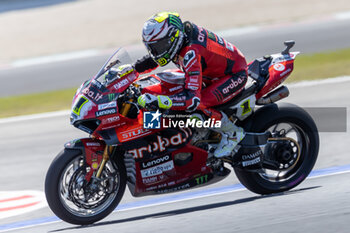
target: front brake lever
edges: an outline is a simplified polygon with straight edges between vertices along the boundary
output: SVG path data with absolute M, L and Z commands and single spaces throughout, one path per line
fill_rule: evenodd
M 132 84 L 131 88 L 136 99 L 140 96 L 141 96 L 142 93 L 141 92 L 140 88 L 133 85 Z
M 125 102 L 128 104 L 130 104 L 135 106 L 137 110 L 137 114 L 139 114 L 140 110 L 140 109 L 137 103 L 132 102 L 128 101 Z

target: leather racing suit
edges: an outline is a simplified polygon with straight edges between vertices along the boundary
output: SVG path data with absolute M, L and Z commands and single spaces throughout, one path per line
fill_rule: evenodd
M 226 103 L 242 91 L 247 81 L 247 64 L 244 56 L 236 47 L 219 36 L 201 27 L 189 22 L 184 22 L 185 34 L 185 41 L 180 51 L 173 61 L 185 74 L 185 87 L 183 92 L 169 96 L 173 103 L 171 110 L 190 111 L 194 111 L 199 107 L 208 116 L 220 120 L 222 116 L 219 111 L 214 110 L 210 107 Z M 152 59 L 150 55 L 146 55 L 134 64 L 136 71 L 141 74 L 150 72 L 158 67 L 158 64 Z

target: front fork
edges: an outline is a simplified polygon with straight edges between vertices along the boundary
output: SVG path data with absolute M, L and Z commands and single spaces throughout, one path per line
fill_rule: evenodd
M 96 178 L 100 178 L 102 172 L 106 163 L 108 162 L 110 155 L 111 154 L 113 150 L 113 146 L 106 145 L 103 154 L 103 159 L 100 165 L 96 175 Z M 121 110 L 121 114 L 126 117 L 131 107 L 131 104 L 129 103 L 123 103 Z M 133 99 L 130 99 L 129 102 L 133 102 Z
M 103 159 L 97 172 L 96 177 L 99 178 L 100 178 L 102 172 L 106 163 L 109 159 L 109 155 L 110 155 L 113 149 L 113 147 L 108 145 L 106 145 L 106 146 L 103 153 Z

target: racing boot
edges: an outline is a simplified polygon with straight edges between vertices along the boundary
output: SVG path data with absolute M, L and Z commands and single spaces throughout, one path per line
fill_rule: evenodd
M 220 158 L 232 155 L 236 153 L 238 143 L 244 138 L 245 134 L 243 128 L 237 126 L 229 120 L 226 114 L 222 112 L 221 111 L 222 116 L 221 123 L 221 128 L 216 130 L 217 132 L 221 133 L 222 137 L 220 142 L 214 152 L 214 156 L 217 158 Z

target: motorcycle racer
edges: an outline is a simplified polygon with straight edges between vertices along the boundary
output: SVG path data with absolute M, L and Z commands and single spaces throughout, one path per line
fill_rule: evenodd
M 219 36 L 189 21 L 182 23 L 178 13 L 172 12 L 162 12 L 152 16 L 144 25 L 142 34 L 143 42 L 148 50 L 149 54 L 138 60 L 133 66 L 124 68 L 124 72 L 130 72 L 133 68 L 140 74 L 146 73 L 150 72 L 160 66 L 165 66 L 171 61 L 180 69 L 185 73 L 185 84 L 183 92 L 168 97 L 162 96 L 155 96 L 151 94 L 144 94 L 139 97 L 138 102 L 142 107 L 150 107 L 171 108 L 173 110 L 192 112 L 204 106 L 205 111 L 202 112 L 208 117 L 214 118 L 221 121 L 221 129 L 214 129 L 222 134 L 222 138 L 213 155 L 218 158 L 231 155 L 239 142 L 244 138 L 245 134 L 242 128 L 236 126 L 228 119 L 227 115 L 212 108 L 213 107 L 228 102 L 243 90 L 247 80 L 247 64 L 244 56 L 236 47 Z

